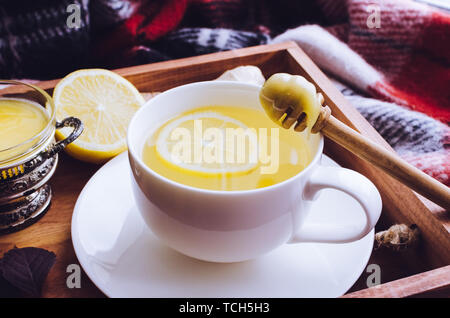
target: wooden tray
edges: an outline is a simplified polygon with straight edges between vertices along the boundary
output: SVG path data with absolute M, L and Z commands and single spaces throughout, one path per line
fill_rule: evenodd
M 381 250 L 373 251 L 369 264 L 378 264 L 381 268 L 381 285 L 367 289 L 366 281 L 371 273 L 364 272 L 345 297 L 379 297 L 450 296 L 450 220 L 447 212 L 419 197 L 406 187 L 332 142 L 326 141 L 325 152 L 342 165 L 360 172 L 373 181 L 381 193 L 384 205 L 382 217 L 377 226 L 377 230 L 384 230 L 394 223 L 416 224 L 421 232 L 421 243 L 413 249 L 400 252 Z M 192 82 L 215 79 L 225 71 L 240 65 L 256 65 L 261 69 L 266 77 L 277 72 L 285 72 L 302 75 L 312 81 L 323 94 L 334 115 L 338 118 L 374 141 L 390 149 L 390 147 L 363 117 L 349 103 L 339 91 L 302 50 L 294 43 L 289 42 L 280 44 L 261 46 L 121 69 L 116 71 L 127 78 L 142 92 L 160 92 L 176 86 Z M 66 284 L 68 264 L 78 263 L 72 246 L 70 228 L 73 207 L 80 192 L 87 181 L 99 167 L 74 160 L 66 155 L 62 155 L 57 171 L 50 182 L 54 191 L 54 197 L 50 210 L 39 222 L 24 230 L 0 237 L 0 255 L 15 246 L 20 247 L 32 246 L 45 248 L 56 253 L 57 262 L 50 272 L 43 289 L 43 297 L 100 297 L 104 296 L 83 272 L 81 289 L 67 289 Z M 58 80 L 41 82 L 36 85 L 51 91 Z

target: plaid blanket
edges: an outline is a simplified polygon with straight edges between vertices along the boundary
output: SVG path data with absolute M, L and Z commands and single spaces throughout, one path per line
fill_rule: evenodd
M 407 0 L 317 0 L 313 1 L 265 0 L 72 0 L 54 1 L 0 0 L 0 77 L 54 78 L 59 77 L 76 68 L 96 66 L 112 68 L 152 62 L 287 40 L 295 41 L 325 71 L 334 78 L 336 84 L 351 102 L 403 158 L 445 184 L 450 185 L 450 128 L 450 14 Z M 80 11 L 78 28 L 70 28 L 67 24 L 68 4 L 78 4 Z

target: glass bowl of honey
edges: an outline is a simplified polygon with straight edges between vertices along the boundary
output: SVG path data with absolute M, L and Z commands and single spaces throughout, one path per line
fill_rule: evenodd
M 65 118 L 60 122 L 55 119 L 55 106 L 52 99 L 48 93 L 39 87 L 26 83 L 10 80 L 0 80 L 0 85 L 8 85 L 6 89 L 0 90 L 0 234 L 8 233 L 25 227 L 32 224 L 45 214 L 48 209 L 52 196 L 52 192 L 48 182 L 55 170 L 58 162 L 58 153 L 77 138 L 82 133 L 83 125 L 79 119 L 72 117 Z M 66 139 L 56 142 L 55 137 L 55 130 L 64 127 L 72 127 L 73 131 Z

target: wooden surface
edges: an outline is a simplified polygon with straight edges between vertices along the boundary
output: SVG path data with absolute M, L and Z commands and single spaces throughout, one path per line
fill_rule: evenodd
M 133 82 L 143 92 L 160 92 L 172 87 L 191 82 L 214 79 L 224 71 L 240 65 L 252 64 L 261 68 L 265 76 L 278 72 L 288 72 L 305 76 L 320 89 L 336 117 L 388 149 L 388 145 L 352 106 L 345 99 L 337 89 L 303 52 L 294 43 L 286 43 L 225 52 L 190 58 L 122 69 L 117 71 Z M 422 244 L 416 249 L 402 253 L 387 251 L 375 251 L 368 264 L 379 264 L 382 269 L 382 283 L 384 283 L 446 265 L 450 264 L 450 245 L 448 229 L 448 214 L 428 203 L 428 209 L 412 191 L 384 174 L 377 169 L 331 142 L 327 141 L 325 151 L 341 164 L 359 171 L 366 175 L 376 184 L 382 195 L 384 205 L 383 218 L 378 225 L 378 229 L 384 229 L 394 222 L 413 223 L 417 224 L 422 232 Z M 66 285 L 67 274 L 66 269 L 69 264 L 78 264 L 72 245 L 70 230 L 72 211 L 77 198 L 84 185 L 99 167 L 77 161 L 63 154 L 55 174 L 50 183 L 54 192 L 52 204 L 46 215 L 37 223 L 28 228 L 16 233 L 0 236 L 0 256 L 14 246 L 21 247 L 31 246 L 44 248 L 54 252 L 57 256 L 56 264 L 50 272 L 43 289 L 43 297 L 104 297 L 83 272 L 81 289 L 69 289 Z M 367 273 L 363 273 L 351 291 L 355 291 L 366 288 Z M 50 91 L 57 81 L 45 81 L 37 85 Z
M 43 248 L 52 251 L 57 255 L 56 263 L 50 272 L 43 289 L 43 297 L 104 297 L 103 293 L 95 287 L 86 274 L 82 272 L 81 289 L 69 289 L 66 285 L 67 274 L 66 269 L 69 264 L 79 264 L 73 249 L 70 230 L 72 213 L 76 200 L 84 185 L 100 166 L 83 163 L 63 154 L 60 158 L 60 163 L 57 170 L 50 183 L 54 192 L 54 198 L 50 209 L 44 217 L 37 223 L 19 232 L 0 237 L 0 256 L 14 246 L 21 247 L 33 246 Z M 427 268 L 414 253 L 403 252 L 399 253 L 388 250 L 378 250 L 373 252 L 368 264 L 379 264 L 382 270 L 381 281 L 383 283 L 419 273 Z M 370 274 L 364 271 L 359 279 L 350 291 L 356 291 L 366 288 L 366 281 Z
M 43 288 L 43 297 L 103 297 L 103 295 L 87 277 L 83 272 L 81 289 L 71 289 L 67 288 L 66 281 L 68 275 L 65 270 L 69 264 L 79 264 L 72 245 L 71 234 L 71 221 L 72 213 L 77 197 L 86 183 L 99 167 L 99 166 L 84 163 L 71 158 L 64 154 L 62 154 L 56 171 L 50 182 L 54 196 L 49 211 L 37 223 L 21 231 L 6 235 L 0 236 L 0 256 L 15 246 L 20 248 L 25 247 L 38 247 L 46 249 L 56 254 L 56 262 L 49 274 Z

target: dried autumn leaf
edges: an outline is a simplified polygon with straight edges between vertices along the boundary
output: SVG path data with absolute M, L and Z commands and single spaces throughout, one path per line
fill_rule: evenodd
M 14 297 L 17 292 L 26 297 L 38 297 L 40 296 L 43 284 L 47 276 L 49 271 L 53 265 L 56 257 L 54 253 L 43 249 L 31 247 L 24 248 L 15 248 L 5 253 L 2 259 L 0 259 L 0 289 L 2 293 L 11 292 L 9 296 Z

